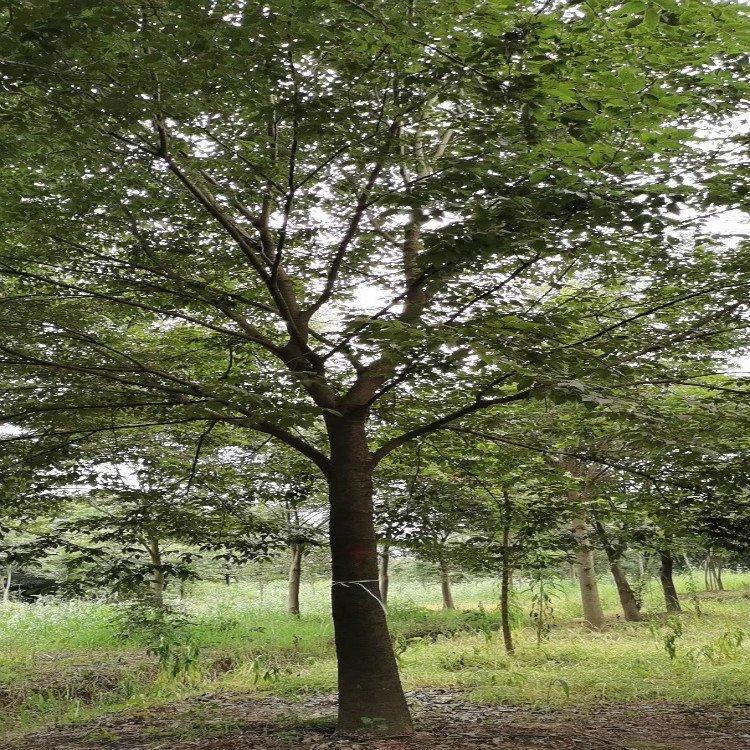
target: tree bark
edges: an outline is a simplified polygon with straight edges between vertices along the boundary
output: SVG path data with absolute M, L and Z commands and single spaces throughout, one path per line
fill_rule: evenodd
M 504 490 L 503 497 L 503 519 L 502 542 L 500 604 L 501 626 L 506 653 L 512 654 L 514 650 L 510 621 L 510 592 L 512 581 L 512 571 L 510 557 L 510 540 L 512 505 L 510 494 Z
M 453 600 L 450 573 L 450 570 L 447 561 L 443 558 L 441 558 L 439 563 L 443 608 L 445 610 L 455 610 L 455 605 Z
M 380 554 L 379 583 L 380 599 L 386 607 L 388 602 L 389 582 L 390 541 L 386 539 L 383 544 Z
M 332 559 L 332 608 L 338 669 L 338 728 L 342 733 L 369 730 L 391 735 L 412 732 L 412 727 L 382 604 L 379 598 L 377 544 L 373 515 L 372 488 L 373 461 L 368 448 L 364 424 L 365 414 L 338 416 L 326 414 L 330 448 L 330 467 L 328 471 L 330 510 L 330 544 Z
M 160 609 L 164 608 L 164 597 L 165 579 L 159 540 L 155 538 L 151 538 L 147 545 L 148 553 L 149 553 L 153 568 L 151 583 L 151 587 L 153 602 L 156 607 Z
M 8 563 L 5 567 L 5 574 L 3 584 L 3 596 L 2 601 L 6 603 L 9 602 L 12 582 L 12 565 Z
M 595 526 L 599 537 L 608 559 L 611 572 L 615 582 L 625 621 L 638 622 L 643 620 L 639 604 L 635 595 L 620 564 L 621 554 L 621 549 L 614 547 L 603 525 L 595 518 Z
M 712 591 L 717 590 L 713 560 L 712 550 L 709 549 L 704 562 L 704 573 L 705 589 L 708 591 Z
M 673 572 L 674 562 L 671 553 L 665 550 L 659 550 L 660 559 L 661 561 L 659 575 L 664 596 L 667 613 L 677 613 L 681 611 L 681 607 L 673 578 Z
M 572 520 L 572 531 L 578 543 L 578 547 L 576 551 L 576 560 L 584 619 L 594 628 L 601 629 L 604 623 L 604 615 L 599 594 L 594 561 L 594 554 L 586 521 L 579 517 Z
M 300 616 L 300 589 L 303 548 L 301 544 L 295 543 L 291 545 L 291 556 L 288 581 L 288 592 L 287 613 L 296 616 Z
M 509 565 L 504 562 L 501 577 L 500 603 L 501 625 L 505 650 L 509 654 L 514 653 L 514 647 L 510 623 L 510 595 L 512 571 Z
M 610 560 L 610 568 L 617 587 L 619 597 L 625 620 L 631 622 L 638 622 L 644 619 L 634 592 L 628 581 L 626 576 L 620 565 L 619 560 Z

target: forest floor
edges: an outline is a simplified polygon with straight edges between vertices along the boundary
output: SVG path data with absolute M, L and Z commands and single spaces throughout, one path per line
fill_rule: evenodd
M 86 601 L 56 601 L 0 606 L 0 750 L 230 750 L 356 748 L 379 750 L 457 750 L 461 748 L 592 750 L 750 750 L 750 587 L 746 576 L 736 576 L 729 591 L 690 593 L 687 581 L 679 581 L 685 609 L 680 618 L 666 618 L 657 586 L 646 589 L 646 622 L 625 623 L 618 616 L 615 587 L 601 582 L 608 624 L 594 633 L 580 619 L 578 592 L 564 584 L 554 589 L 553 610 L 542 633 L 532 616 L 531 594 L 519 588 L 514 610 L 516 653 L 509 658 L 499 635 L 494 582 L 471 581 L 456 586 L 457 611 L 440 611 L 438 590 L 405 582 L 389 607 L 389 622 L 403 680 L 412 704 L 417 732 L 408 739 L 354 742 L 334 737 L 336 668 L 328 603 L 312 585 L 306 593 L 302 618 L 283 613 L 283 586 L 267 587 L 262 597 L 248 584 L 197 586 L 183 606 L 188 616 L 184 641 L 174 643 L 178 654 L 188 644 L 198 649 L 197 661 L 177 677 L 159 662 L 140 631 L 124 632 L 118 609 L 109 604 Z
M 409 737 L 390 739 L 359 739 L 336 737 L 333 730 L 334 697 L 322 695 L 299 704 L 274 697 L 228 694 L 194 697 L 177 703 L 128 714 L 107 715 L 80 725 L 60 726 L 27 735 L 4 746 L 8 750 L 290 750 L 303 747 L 312 750 L 483 750 L 487 748 L 511 750 L 734 750 L 750 749 L 750 706 L 684 706 L 667 703 L 603 704 L 593 709 L 542 709 L 490 706 L 467 701 L 460 692 L 445 690 L 422 690 L 408 694 L 415 720 L 415 733 Z

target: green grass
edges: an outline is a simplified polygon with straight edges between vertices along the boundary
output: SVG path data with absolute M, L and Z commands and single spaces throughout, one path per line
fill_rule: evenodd
M 514 632 L 517 653 L 508 658 L 497 630 L 497 585 L 493 580 L 457 583 L 454 594 L 459 611 L 439 611 L 439 587 L 394 580 L 388 617 L 407 689 L 442 687 L 461 689 L 480 701 L 548 706 L 593 704 L 602 701 L 668 700 L 687 703 L 750 703 L 750 631 L 740 644 L 738 634 L 750 629 L 750 576 L 726 575 L 727 593 L 700 595 L 701 618 L 691 608 L 685 578 L 679 581 L 686 611 L 680 619 L 683 633 L 676 638 L 674 659 L 665 650 L 665 640 L 672 631 L 661 612 L 663 604 L 657 583 L 651 582 L 644 597 L 650 622 L 631 624 L 618 621 L 616 590 L 604 581 L 600 588 L 609 624 L 602 633 L 590 632 L 582 622 L 577 591 L 571 581 L 554 587 L 552 628 L 540 644 L 529 616 L 531 593 L 520 589 L 516 593 L 520 621 Z M 231 585 L 196 583 L 184 605 L 190 617 L 189 638 L 200 647 L 200 661 L 184 678 L 173 679 L 161 672 L 136 635 L 125 639 L 118 630 L 114 606 L 88 602 L 13 604 L 0 607 L 0 728 L 8 732 L 28 729 L 52 721 L 80 721 L 104 711 L 137 709 L 199 692 L 255 690 L 300 699 L 307 694 L 336 689 L 332 629 L 328 612 L 327 586 L 320 583 L 303 587 L 301 619 L 284 614 L 284 582 L 264 585 L 262 599 L 256 584 L 242 582 Z

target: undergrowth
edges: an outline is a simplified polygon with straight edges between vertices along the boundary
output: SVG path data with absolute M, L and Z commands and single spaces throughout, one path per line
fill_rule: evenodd
M 281 695 L 293 700 L 336 689 L 332 628 L 320 584 L 304 590 L 302 618 L 283 614 L 283 583 L 264 586 L 263 599 L 249 582 L 229 586 L 197 584 L 183 604 L 172 603 L 179 614 L 174 622 L 144 623 L 113 604 L 76 601 L 0 606 L 0 731 L 21 732 L 53 721 L 82 721 L 101 712 L 138 709 L 200 692 L 223 691 L 254 691 Z M 496 585 L 492 580 L 458 584 L 454 593 L 459 610 L 447 612 L 436 609 L 437 588 L 394 584 L 388 618 L 406 689 L 439 687 L 459 689 L 479 701 L 547 706 L 595 704 L 600 701 L 668 700 L 683 703 L 746 703 L 750 701 L 750 588 L 742 576 L 727 576 L 728 592 L 700 595 L 698 611 L 691 604 L 688 580 L 680 581 L 686 611 L 677 619 L 664 617 L 657 585 L 651 583 L 645 591 L 646 622 L 633 624 L 619 621 L 614 586 L 600 586 L 609 621 L 603 632 L 590 632 L 580 620 L 580 604 L 572 583 L 555 588 L 553 615 L 541 637 L 533 615 L 533 592 L 518 588 L 514 635 L 517 653 L 506 656 L 499 632 Z

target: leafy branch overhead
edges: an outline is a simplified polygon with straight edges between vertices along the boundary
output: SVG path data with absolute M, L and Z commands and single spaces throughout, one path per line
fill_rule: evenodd
M 325 452 L 309 431 L 321 414 L 344 414 L 383 403 L 382 419 L 433 382 L 444 396 L 413 434 L 432 431 L 475 410 L 586 378 L 608 387 L 627 387 L 638 364 L 663 377 L 695 366 L 694 343 L 741 326 L 748 281 L 746 251 L 711 244 L 699 235 L 703 214 L 743 204 L 746 187 L 730 158 L 731 137 L 700 144 L 706 120 L 731 115 L 747 86 L 737 74 L 746 48 L 742 32 L 728 37 L 724 29 L 745 20 L 741 6 L 632 3 L 583 5 L 426 7 L 410 19 L 395 5 L 376 9 L 357 3 L 214 4 L 210 12 L 184 1 L 151 5 L 28 3 L 14 11 L 3 33 L 4 139 L 10 169 L 2 177 L 3 365 L 33 378 L 33 389 L 9 390 L 2 410 L 16 423 L 58 424 L 76 413 L 81 435 L 100 424 L 216 420 L 248 426 L 286 442 L 326 469 Z M 377 455 L 403 442 L 396 435 Z M 669 350 L 668 364 L 652 358 Z

